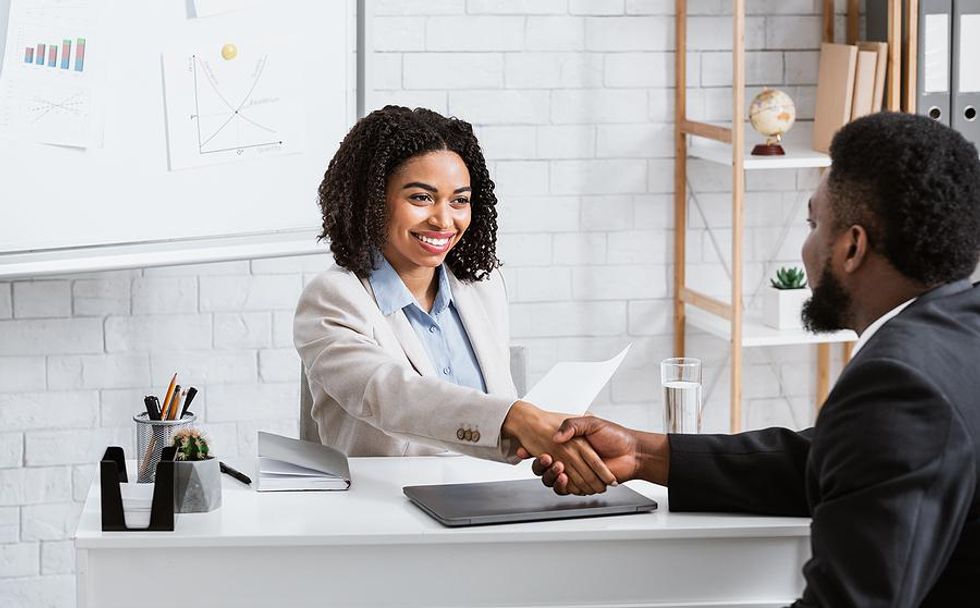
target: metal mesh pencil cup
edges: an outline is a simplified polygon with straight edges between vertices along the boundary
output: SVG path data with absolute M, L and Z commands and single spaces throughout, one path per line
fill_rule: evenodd
M 195 421 L 196 417 L 193 413 L 188 412 L 179 420 L 150 420 L 146 412 L 142 412 L 132 417 L 136 424 L 138 460 L 137 465 L 137 483 L 149 483 L 154 482 L 156 467 L 160 460 L 163 448 L 172 444 L 174 434 L 178 431 L 188 427 Z

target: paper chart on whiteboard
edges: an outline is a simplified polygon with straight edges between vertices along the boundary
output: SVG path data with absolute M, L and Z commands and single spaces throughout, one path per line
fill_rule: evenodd
M 0 129 L 6 136 L 40 143 L 85 148 L 101 146 L 102 141 L 102 126 L 101 113 L 96 102 L 99 90 L 104 83 L 103 46 L 99 29 L 104 7 L 103 0 L 11 0 L 8 27 L 0 84 Z
M 175 170 L 302 152 L 304 146 L 302 109 L 299 98 L 301 71 L 290 58 L 296 51 L 290 46 L 251 39 L 237 40 L 182 46 L 164 52 L 164 72 L 170 169 Z

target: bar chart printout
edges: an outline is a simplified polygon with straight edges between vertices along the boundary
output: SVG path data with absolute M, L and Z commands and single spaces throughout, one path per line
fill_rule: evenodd
M 8 0 L 9 9 L 5 25 L 7 34 L 0 77 L 0 132 L 6 138 L 53 145 L 87 148 L 101 145 L 103 134 L 102 94 L 105 82 L 104 64 L 101 60 L 102 31 L 107 4 L 106 0 Z
M 71 66 L 73 40 L 64 38 L 61 45 L 61 51 L 60 66 L 58 59 L 58 45 L 54 44 L 38 43 L 34 46 L 25 47 L 24 63 L 45 66 L 45 54 L 47 58 L 47 67 L 59 67 L 63 70 L 69 70 Z M 84 72 L 84 67 L 86 38 L 79 37 L 74 40 L 75 50 L 74 72 Z

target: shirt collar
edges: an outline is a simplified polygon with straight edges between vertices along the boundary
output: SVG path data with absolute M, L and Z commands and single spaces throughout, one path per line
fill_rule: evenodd
M 892 309 L 877 319 L 870 325 L 866 329 L 859 338 L 852 351 L 852 359 L 860 350 L 885 323 L 900 313 L 907 307 L 914 302 L 917 298 L 911 298 Z
M 383 256 L 376 256 L 381 259 L 376 263 L 376 267 L 368 279 L 370 283 L 378 305 L 383 315 L 387 316 L 408 306 L 414 305 L 421 310 L 414 296 L 408 289 L 397 272 Z M 445 265 L 441 264 L 437 269 L 438 277 L 438 289 L 430 315 L 436 315 L 446 309 L 452 301 L 452 296 Z

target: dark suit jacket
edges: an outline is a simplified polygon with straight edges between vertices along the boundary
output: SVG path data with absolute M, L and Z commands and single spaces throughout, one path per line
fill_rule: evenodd
M 812 557 L 804 567 L 806 587 L 798 607 L 959 606 L 980 605 L 980 372 L 980 287 L 961 280 L 929 291 L 879 329 L 846 366 L 818 416 L 814 427 L 799 433 L 777 428 L 732 435 L 670 435 L 669 507 L 673 511 L 731 511 L 812 517 L 811 536 Z

